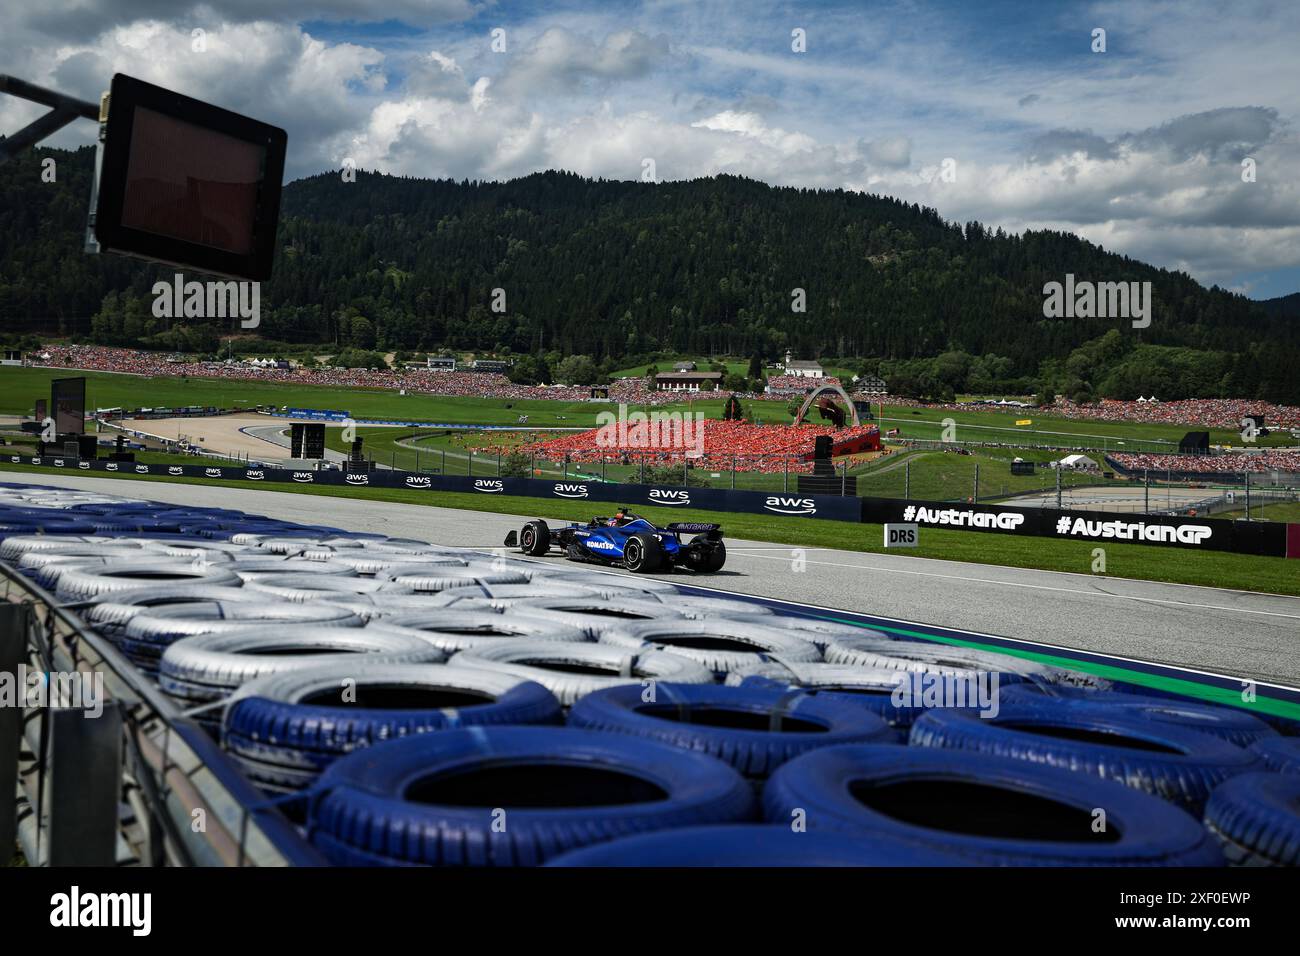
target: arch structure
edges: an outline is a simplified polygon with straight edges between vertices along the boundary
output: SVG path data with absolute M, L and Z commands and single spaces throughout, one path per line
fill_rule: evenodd
M 803 423 L 807 411 L 822 394 L 828 392 L 834 393 L 841 397 L 848 409 L 851 425 L 855 427 L 861 424 L 856 406 L 842 387 L 837 384 L 824 383 L 815 388 L 808 396 L 796 415 L 794 421 L 796 425 Z

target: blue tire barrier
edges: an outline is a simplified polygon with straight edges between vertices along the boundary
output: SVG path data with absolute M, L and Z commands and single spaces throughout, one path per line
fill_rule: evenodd
M 1088 707 L 1100 708 L 1105 712 L 1132 712 L 1158 723 L 1168 723 L 1216 736 L 1240 747 L 1248 747 L 1257 740 L 1277 736 L 1277 732 L 1265 722 L 1245 711 L 1231 707 L 1157 697 L 1102 691 L 1062 696 L 1054 696 L 1027 685 L 1008 687 L 1001 697 L 1003 704 L 1024 703 L 1040 703 L 1045 706 Z
M 254 780 L 283 789 L 300 789 L 334 761 L 358 749 L 402 737 L 473 726 L 556 724 L 562 723 L 560 702 L 540 684 L 505 675 L 435 664 L 395 664 L 358 661 L 280 674 L 248 682 L 232 698 L 224 717 L 223 745 L 243 760 Z
M 1108 713 L 1096 708 L 1074 708 L 1037 704 L 1004 705 L 995 717 L 985 719 L 964 710 L 931 710 L 914 722 L 908 742 L 914 746 L 968 751 L 1067 768 L 1078 773 L 1113 780 L 1169 800 L 1199 816 L 1211 791 L 1228 777 L 1258 769 L 1263 764 L 1259 757 L 1222 739 L 1173 724 L 1157 723 L 1137 713 Z
M 814 750 L 784 765 L 767 782 L 763 801 L 766 820 L 789 827 L 794 820 L 804 820 L 809 829 L 906 840 L 969 858 L 985 866 L 1222 866 L 1224 858 L 1209 833 L 1187 812 L 1154 796 L 1097 777 L 1021 760 L 969 752 L 910 747 L 851 745 Z
M 639 832 L 753 819 L 757 808 L 750 786 L 729 766 L 708 756 L 648 740 L 563 728 L 508 727 L 464 729 L 416 736 L 371 747 L 338 760 L 319 778 L 308 810 L 307 837 L 338 865 L 412 864 L 474 866 L 538 865 L 569 850 Z
M 1226 858 L 1234 865 L 1300 866 L 1300 775 L 1265 773 L 1239 775 L 1219 786 L 1210 797 L 1205 814 L 1205 826 L 1221 841 Z
M 794 832 L 790 826 L 733 824 L 682 828 L 622 838 L 567 853 L 545 864 L 550 867 L 932 867 L 978 865 L 972 859 L 924 845 L 876 835 L 865 837 L 822 831 Z
M 1251 751 L 1259 755 L 1267 769 L 1276 772 L 1294 774 L 1300 774 L 1300 738 L 1277 736 L 1257 740 L 1250 747 Z
M 575 703 L 567 719 L 570 726 L 650 738 L 685 749 L 706 753 L 728 763 L 747 777 L 761 779 L 771 774 L 778 766 L 814 748 L 854 742 L 896 742 L 896 734 L 880 717 L 852 704 L 773 689 L 666 683 L 654 685 L 654 702 L 645 701 L 643 686 L 627 685 L 590 693 Z

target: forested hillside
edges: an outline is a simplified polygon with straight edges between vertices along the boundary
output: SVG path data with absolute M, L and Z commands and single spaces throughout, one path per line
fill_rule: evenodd
M 360 173 L 351 183 L 332 172 L 286 186 L 275 278 L 263 288 L 261 333 L 268 339 L 363 348 L 431 350 L 446 347 L 499 352 L 585 354 L 600 362 L 661 352 L 776 356 L 789 347 L 802 356 L 862 357 L 923 373 L 942 354 L 965 353 L 998 384 L 1033 380 L 1046 387 L 1093 395 L 1121 364 L 1139 360 L 1176 379 L 1189 367 L 1214 394 L 1235 390 L 1283 401 L 1300 358 L 1294 315 L 1103 250 L 1072 235 L 1038 231 L 1015 237 L 974 224 L 947 224 L 936 211 L 887 198 L 848 192 L 778 188 L 730 176 L 666 184 L 596 181 L 549 171 L 505 183 L 435 181 Z M 115 344 L 183 344 L 186 340 L 149 312 L 150 286 L 172 270 L 80 253 L 93 152 L 32 151 L 5 169 L 0 184 L 0 318 L 7 330 L 35 330 Z M 1153 282 L 1154 309 L 1150 328 L 1135 330 L 1123 319 L 1044 319 L 1043 283 L 1062 280 L 1068 271 L 1081 280 Z M 58 183 L 40 182 L 40 158 L 57 158 Z M 504 290 L 505 312 L 492 311 L 494 289 Z M 793 310 L 795 290 L 803 290 L 807 311 Z M 1066 367 L 1081 346 L 1089 355 Z

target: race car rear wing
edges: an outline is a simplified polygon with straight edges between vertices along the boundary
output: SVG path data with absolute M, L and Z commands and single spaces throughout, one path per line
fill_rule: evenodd
M 665 530 L 693 534 L 721 530 L 721 525 L 715 523 L 693 522 L 675 522 L 666 525 Z

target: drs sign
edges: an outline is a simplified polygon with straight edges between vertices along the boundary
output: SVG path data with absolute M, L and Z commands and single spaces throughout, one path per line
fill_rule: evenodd
M 918 525 L 914 523 L 906 524 L 884 524 L 884 545 L 887 548 L 914 547 L 918 546 Z

